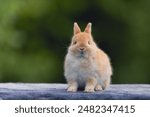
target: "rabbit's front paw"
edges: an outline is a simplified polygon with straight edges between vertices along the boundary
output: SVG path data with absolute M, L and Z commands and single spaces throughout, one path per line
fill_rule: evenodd
M 69 86 L 71 87 L 68 87 L 67 91 L 70 92 L 76 92 L 77 91 L 77 87 L 73 86 Z
M 84 91 L 87 92 L 94 92 L 94 87 L 90 86 L 87 86 Z
M 98 91 L 102 91 L 103 90 L 101 86 L 102 85 L 97 84 L 95 87 L 95 90 Z

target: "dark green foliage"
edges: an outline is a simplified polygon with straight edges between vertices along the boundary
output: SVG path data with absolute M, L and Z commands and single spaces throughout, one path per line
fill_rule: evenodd
M 150 6 L 149 8 L 150 1 L 146 0 L 98 0 L 89 1 L 85 0 L 41 0 L 0 0 L 0 70 L 0 81 L 3 82 L 65 82 L 63 74 L 63 65 L 64 59 L 72 34 L 73 22 L 78 22 L 82 29 L 83 29 L 88 22 L 92 22 L 93 26 L 93 36 L 98 44 L 111 58 L 114 74 L 112 79 L 113 83 L 150 83 L 149 79 L 150 75 L 149 69 L 150 63 L 150 43 Z

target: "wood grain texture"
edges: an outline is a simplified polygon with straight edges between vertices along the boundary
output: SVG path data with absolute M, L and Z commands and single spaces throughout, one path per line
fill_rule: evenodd
M 133 100 L 131 99 L 138 100 L 150 100 L 150 85 L 146 84 L 132 84 L 134 85 L 128 84 L 124 84 L 120 85 L 114 84 L 116 85 L 111 85 L 107 90 L 98 92 L 99 91 L 97 91 L 93 93 L 86 93 L 82 91 L 79 91 L 75 93 L 71 93 L 66 91 L 67 85 L 65 84 L 38 84 L 22 83 L 0 83 L 0 100 L 53 100 L 51 99 L 56 100 L 115 100 L 119 99 L 120 100 Z

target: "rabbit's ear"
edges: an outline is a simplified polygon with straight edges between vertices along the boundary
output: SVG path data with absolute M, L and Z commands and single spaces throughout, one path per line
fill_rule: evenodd
M 76 22 L 74 24 L 74 35 L 76 35 L 76 34 L 81 32 L 80 28 Z
M 91 34 L 91 31 L 92 23 L 88 23 L 84 31 L 85 32 Z

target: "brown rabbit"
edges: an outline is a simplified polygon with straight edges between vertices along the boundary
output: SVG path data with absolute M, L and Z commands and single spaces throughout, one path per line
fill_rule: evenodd
M 91 23 L 87 23 L 89 24 L 87 25 L 84 32 L 81 32 L 81 31 L 77 23 L 74 23 L 74 36 L 73 34 L 71 45 L 69 46 L 67 55 L 66 55 L 64 68 L 65 72 L 64 74 L 69 85 L 67 91 L 72 92 L 76 92 L 78 88 L 85 88 L 85 92 L 91 92 L 98 91 L 106 89 L 109 85 L 111 81 L 112 70 L 109 58 L 105 52 L 98 48 L 92 37 L 91 32 Z

